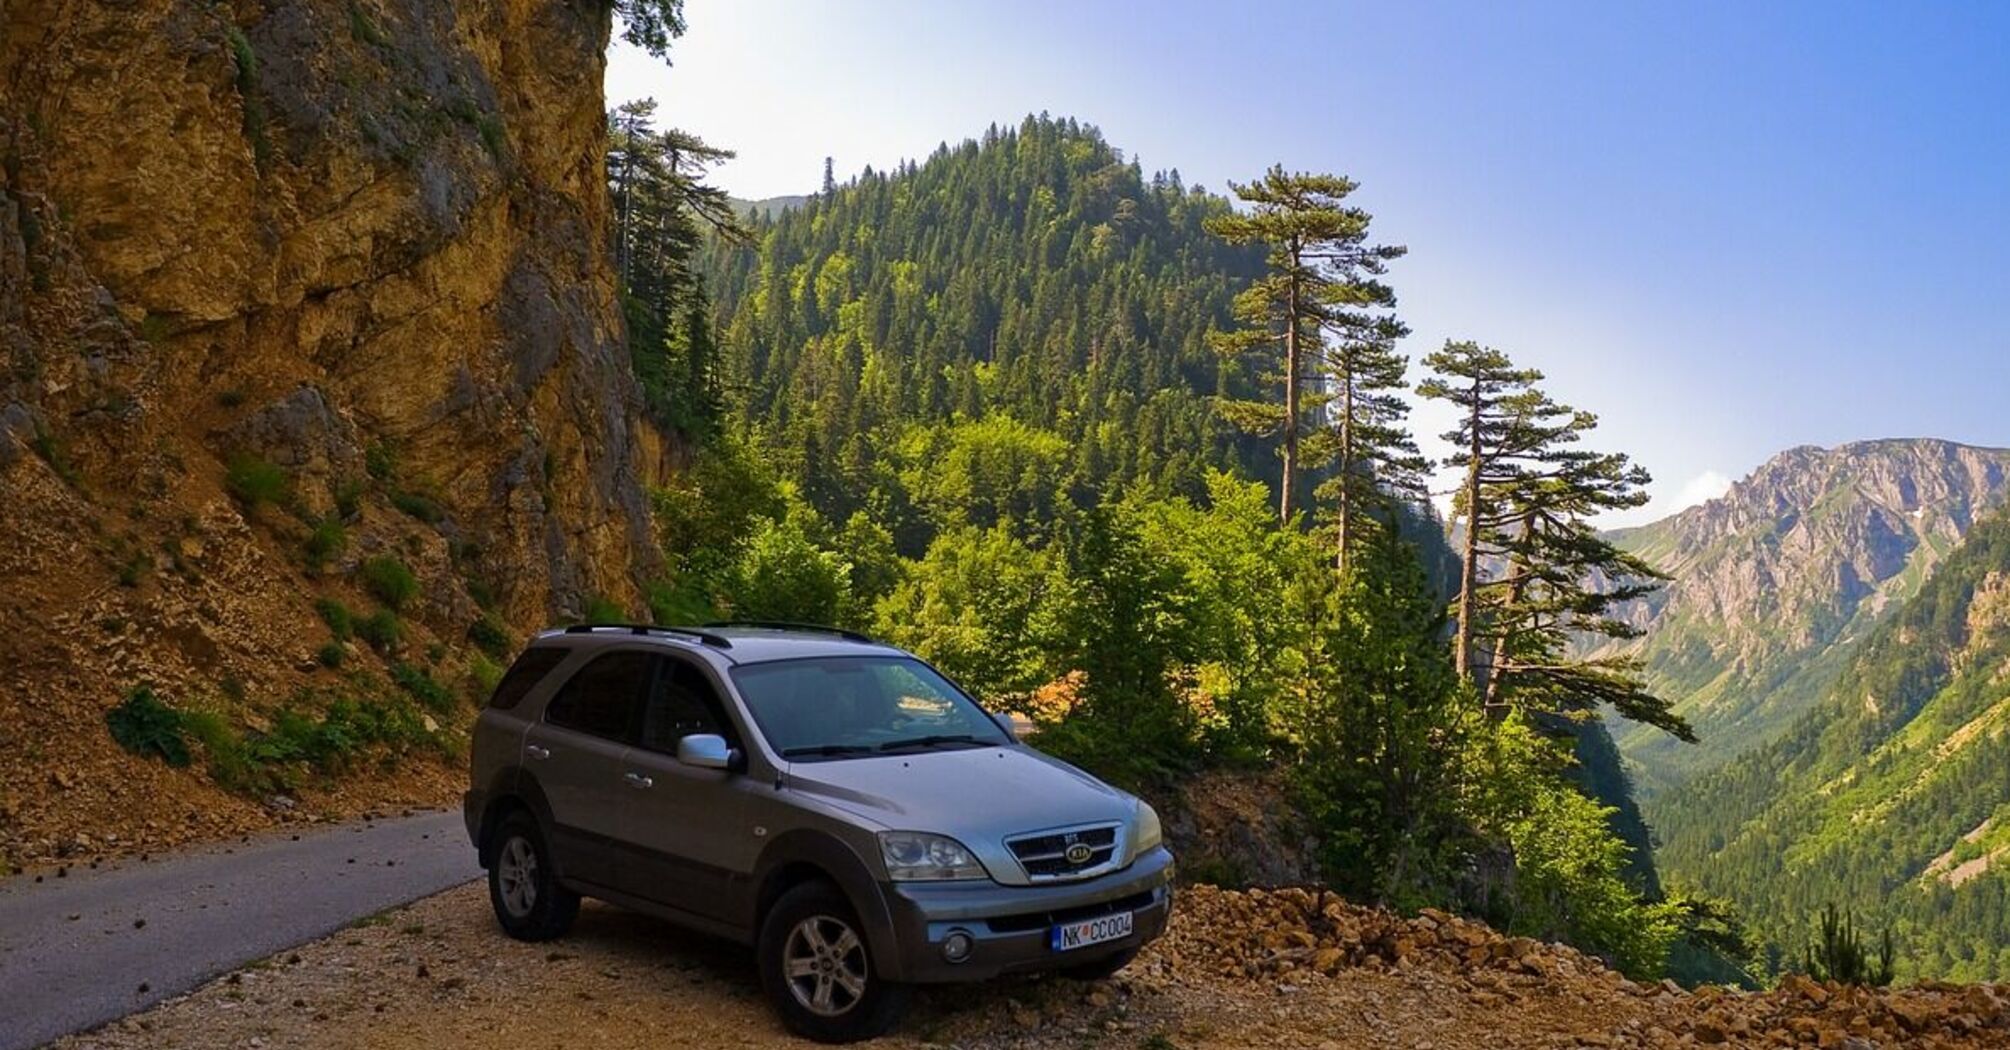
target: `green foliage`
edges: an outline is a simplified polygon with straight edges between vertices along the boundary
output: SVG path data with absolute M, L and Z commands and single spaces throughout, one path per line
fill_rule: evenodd
M 583 622 L 594 623 L 618 623 L 630 621 L 631 617 L 625 607 L 608 596 L 597 594 L 592 594 L 585 597 L 582 612 Z
M 346 648 L 341 642 L 331 641 L 323 644 L 317 651 L 316 658 L 318 663 L 325 668 L 332 669 L 339 668 L 346 658 L 347 652 Z
M 810 536 L 802 512 L 759 523 L 735 568 L 729 600 L 734 617 L 832 624 L 847 622 L 851 611 L 850 565 L 843 557 L 817 544 Z
M 185 767 L 191 762 L 182 714 L 162 704 L 149 686 L 139 686 L 132 690 L 121 704 L 107 711 L 105 718 L 110 735 L 122 748 L 136 755 L 157 757 L 174 767 Z
M 1066 593 L 1066 580 L 1055 554 L 1032 548 L 1003 527 L 986 530 L 966 526 L 939 534 L 922 559 L 911 566 L 902 581 L 875 607 L 876 634 L 923 656 L 975 696 L 992 706 L 1023 707 L 1022 700 L 1062 672 L 1055 655 L 1060 644 L 1058 614 Z
M 350 0 L 348 7 L 349 25 L 352 37 L 358 43 L 378 47 L 386 46 L 389 42 L 389 37 L 378 23 L 373 15 L 356 0 Z
M 1883 931 L 1875 960 L 1850 916 L 1830 904 L 1825 906 L 1819 919 L 1817 936 L 1804 950 L 1801 960 L 1804 971 L 1815 979 L 1851 984 L 1881 986 L 1890 984 L 1894 976 L 1896 954 L 1890 929 Z
M 402 612 L 420 593 L 420 586 L 416 577 L 405 563 L 394 555 L 385 554 L 371 557 L 363 562 L 360 571 L 365 589 L 394 612 Z
M 684 33 L 686 26 L 682 0 L 612 0 L 612 6 L 622 25 L 622 38 L 668 64 L 670 42 Z
M 446 510 L 436 498 L 421 492 L 404 489 L 395 489 L 389 495 L 390 501 L 395 508 L 415 519 L 430 525 L 436 525 L 446 517 Z
M 397 461 L 395 449 L 387 443 L 377 442 L 365 447 L 365 463 L 366 471 L 370 477 L 381 482 L 391 480 L 397 473 Z
M 328 516 L 315 523 L 305 543 L 305 555 L 310 568 L 318 571 L 347 547 L 347 530 L 339 517 Z
M 455 706 L 455 699 L 451 691 L 432 677 L 430 673 L 401 660 L 391 666 L 391 674 L 393 681 L 420 702 L 427 710 L 439 715 L 451 714 Z
M 356 636 L 380 652 L 392 652 L 402 645 L 404 638 L 404 627 L 394 612 L 388 609 L 379 609 L 366 618 L 356 621 L 354 628 Z
M 471 623 L 468 632 L 468 640 L 482 652 L 495 659 L 507 659 L 514 647 L 512 636 L 506 624 L 492 613 L 486 613 Z
M 347 641 L 351 636 L 354 628 L 354 616 L 347 606 L 335 599 L 323 598 L 315 602 L 316 611 L 327 626 L 337 642 Z
M 259 74 L 256 54 L 247 37 L 234 25 L 226 30 L 227 41 L 232 55 L 235 71 L 234 83 L 241 102 L 243 132 L 252 147 L 255 164 L 261 172 L 270 166 L 272 147 L 267 131 L 267 115 L 258 84 Z
M 38 425 L 31 444 L 34 451 L 64 483 L 75 485 L 81 477 L 69 457 L 67 446 L 60 438 Z
M 249 453 L 240 453 L 228 462 L 225 481 L 226 489 L 249 512 L 267 504 L 282 504 L 290 498 L 291 482 L 283 469 L 267 460 Z

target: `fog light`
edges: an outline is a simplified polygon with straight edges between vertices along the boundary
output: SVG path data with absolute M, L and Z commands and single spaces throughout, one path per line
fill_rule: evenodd
M 951 963 L 961 963 L 969 957 L 974 942 L 970 934 L 960 930 L 950 932 L 942 944 L 942 953 L 945 960 Z

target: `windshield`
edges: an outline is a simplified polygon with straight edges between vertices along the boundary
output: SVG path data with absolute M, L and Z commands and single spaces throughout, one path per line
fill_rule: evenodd
M 993 746 L 1008 743 L 1008 738 L 976 704 L 928 666 L 908 657 L 836 657 L 782 661 L 734 667 L 731 673 L 763 736 L 784 758 L 811 760 L 908 751 Z

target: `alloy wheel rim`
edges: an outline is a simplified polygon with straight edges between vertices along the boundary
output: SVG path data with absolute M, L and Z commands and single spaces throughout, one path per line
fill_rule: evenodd
M 783 953 L 784 974 L 794 998 L 801 1006 L 820 1016 L 833 1017 L 847 1013 L 863 999 L 868 979 L 867 962 L 863 942 L 846 922 L 830 915 L 818 915 L 802 920 L 790 931 Z
M 521 836 L 512 836 L 504 845 L 497 866 L 498 887 L 505 908 L 512 917 L 521 918 L 528 916 L 537 902 L 537 855 L 528 840 Z

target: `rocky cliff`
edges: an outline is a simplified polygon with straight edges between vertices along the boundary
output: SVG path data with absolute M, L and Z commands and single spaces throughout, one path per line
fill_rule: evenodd
M 1618 533 L 1617 540 L 1674 577 L 1667 587 L 1634 607 L 1630 617 L 1648 633 L 1633 649 L 1647 662 L 1650 680 L 1696 728 L 1702 743 L 1691 747 L 1639 726 L 1615 733 L 1624 752 L 1639 765 L 1643 791 L 1658 791 L 1774 737 L 1824 694 L 1855 644 L 1917 589 L 1983 511 L 2003 501 L 2010 476 L 2010 450 L 1975 448 L 1936 439 L 1856 442 L 1833 449 L 1801 447 L 1777 455 L 1721 497 L 1651 525 Z
M 0 21 L 0 592 L 0 857 L 46 854 L 65 827 L 117 828 L 132 839 L 171 838 L 185 819 L 228 820 L 252 804 L 114 747 L 103 714 L 135 685 L 151 682 L 172 707 L 212 706 L 228 723 L 256 732 L 283 707 L 324 707 L 330 694 L 368 694 L 399 664 L 458 688 L 471 623 L 516 640 L 532 626 L 595 604 L 631 606 L 654 565 L 644 487 L 666 453 L 640 418 L 604 246 L 601 79 L 610 8 L 590 1 L 313 0 L 223 3 L 10 1 Z M 316 600 L 398 608 L 399 636 L 315 658 L 344 639 L 316 613 Z M 373 561 L 409 569 L 417 591 L 357 571 Z M 465 711 L 432 704 L 442 731 L 449 739 Z M 424 781 L 401 792 L 418 800 L 442 794 Z

